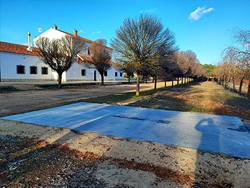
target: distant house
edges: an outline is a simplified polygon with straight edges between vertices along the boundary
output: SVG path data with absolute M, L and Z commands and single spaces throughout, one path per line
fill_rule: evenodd
M 26 46 L 12 43 L 0 42 L 0 81 L 36 81 L 57 80 L 57 73 L 51 69 L 48 65 L 44 64 L 39 58 L 36 47 L 31 47 L 29 40 L 29 46 Z M 101 76 L 91 63 L 92 57 L 87 47 L 86 51 L 82 51 L 78 56 L 76 62 L 74 62 L 69 70 L 63 74 L 62 79 L 64 81 L 73 81 L 90 80 L 96 81 L 101 79 Z M 37 37 L 32 41 L 36 42 L 39 37 L 47 37 L 51 39 L 55 39 L 60 38 L 66 35 L 73 36 L 85 41 L 89 45 L 96 42 L 78 36 L 76 29 L 73 34 L 72 34 L 59 30 L 54 26 Z M 111 61 L 111 68 L 105 72 L 105 80 L 123 80 L 123 73 L 113 68 Z M 107 48 L 112 54 L 112 48 L 105 46 L 103 47 Z

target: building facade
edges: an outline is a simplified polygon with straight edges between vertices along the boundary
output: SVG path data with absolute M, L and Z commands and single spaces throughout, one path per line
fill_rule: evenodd
M 40 59 L 37 52 L 38 48 L 34 47 L 21 45 L 12 43 L 0 42 L 0 81 L 42 81 L 57 80 L 57 73 L 51 69 L 48 65 L 44 64 Z M 85 50 L 78 54 L 77 61 L 72 64 L 71 68 L 67 71 L 63 73 L 62 78 L 62 82 L 69 81 L 99 81 L 101 78 L 101 76 L 91 63 L 91 55 L 87 47 Z M 88 47 L 91 43 L 95 42 L 78 36 L 76 31 L 72 34 L 59 30 L 54 26 L 37 37 L 33 40 L 35 44 L 39 37 L 46 37 L 52 39 L 57 39 L 67 35 L 78 38 L 84 41 Z M 106 80 L 123 80 L 123 73 L 118 71 L 111 64 L 111 68 L 106 71 L 104 75 Z M 103 47 L 107 48 L 112 54 L 112 49 L 106 46 Z

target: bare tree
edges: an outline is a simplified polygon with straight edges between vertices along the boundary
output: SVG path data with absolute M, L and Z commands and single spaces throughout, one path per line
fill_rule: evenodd
M 234 47 L 231 47 L 234 52 L 237 53 L 237 58 L 240 59 L 239 64 L 239 68 L 242 73 L 242 77 L 239 91 L 240 94 L 241 90 L 243 79 L 247 78 L 249 79 L 248 88 L 247 97 L 250 97 L 250 56 L 250 30 L 245 30 L 237 28 L 236 28 L 234 32 L 233 39 L 236 44 Z
M 224 86 L 227 87 L 229 81 L 230 83 L 231 79 L 233 83 L 233 89 L 235 89 L 235 79 L 236 75 L 238 78 L 237 74 L 239 71 L 239 61 L 240 61 L 237 57 L 237 53 L 230 47 L 228 47 L 222 52 L 223 56 L 222 62 L 223 60 L 223 65 L 224 69 L 222 70 L 223 74 L 224 82 Z
M 116 37 L 112 39 L 111 44 L 114 50 L 117 55 L 117 60 L 120 62 L 129 63 L 133 63 L 135 71 L 137 75 L 137 83 L 136 94 L 138 97 L 140 89 L 139 78 L 145 66 L 149 65 L 149 66 L 159 61 L 162 56 L 167 55 L 167 53 L 170 49 L 168 48 L 175 48 L 175 39 L 173 34 L 167 29 L 163 30 L 163 26 L 159 20 L 155 17 L 148 15 L 142 15 L 137 19 L 126 19 L 123 24 L 116 32 Z
M 232 46 L 228 47 L 224 50 L 223 51 L 224 56 L 223 57 L 223 64 L 222 64 L 215 69 L 216 76 L 224 80 L 224 86 L 227 86 L 227 82 L 231 79 L 233 80 L 233 86 L 235 89 L 234 83 L 234 79 L 236 78 L 240 79 L 239 93 L 241 93 L 244 78 L 245 79 L 249 79 L 248 89 L 247 96 L 250 97 L 250 65 L 250 30 L 244 30 L 237 28 L 236 28 L 233 33 L 233 39 L 234 43 Z
M 104 75 L 105 71 L 107 71 L 111 66 L 111 61 L 110 61 L 112 57 L 112 52 L 106 47 L 105 46 L 107 43 L 108 42 L 104 39 L 99 39 L 95 41 L 97 43 L 91 43 L 89 47 L 90 52 L 92 59 L 92 63 L 98 71 L 101 76 L 101 85 L 104 85 Z
M 177 75 L 182 77 L 182 85 L 183 83 L 183 77 L 187 77 L 191 77 L 195 79 L 199 78 L 200 79 L 204 77 L 205 77 L 206 73 L 205 68 L 202 66 L 197 58 L 196 54 L 193 51 L 190 50 L 186 51 L 176 52 L 176 57 L 178 66 L 180 69 L 179 74 L 177 74 Z M 179 81 L 179 78 L 178 79 Z
M 60 39 L 57 39 L 51 40 L 48 38 L 43 37 L 39 38 L 36 42 L 36 46 L 39 50 L 38 49 L 38 53 L 42 61 L 46 64 L 52 69 L 57 72 L 58 76 L 58 88 L 62 88 L 61 87 L 62 74 L 70 68 L 72 64 L 76 59 L 77 54 L 81 52 L 84 48 L 86 48 L 85 42 L 79 39 L 66 35 Z

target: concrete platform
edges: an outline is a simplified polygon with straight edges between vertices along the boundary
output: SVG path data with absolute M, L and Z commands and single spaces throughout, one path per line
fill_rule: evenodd
M 122 106 L 118 106 L 90 103 L 76 103 L 68 105 L 44 110 L 43 110 L 5 117 L 1 119 L 11 120 L 48 126 L 66 128 L 81 131 L 135 139 L 160 143 L 169 145 L 173 145 L 196 149 L 231 155 L 250 159 L 250 137 L 249 133 L 241 121 L 238 117 L 212 115 L 196 113 L 182 112 L 162 110 L 139 108 Z

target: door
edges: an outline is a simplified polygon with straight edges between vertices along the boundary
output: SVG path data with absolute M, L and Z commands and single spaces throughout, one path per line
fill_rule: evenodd
M 96 81 L 96 69 L 94 72 L 94 81 Z

